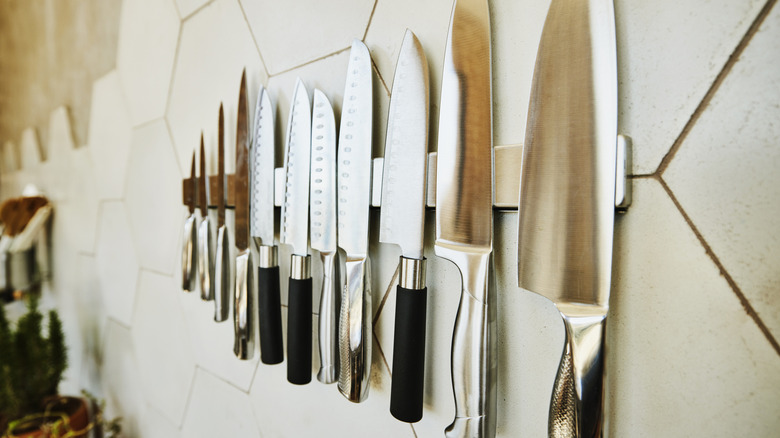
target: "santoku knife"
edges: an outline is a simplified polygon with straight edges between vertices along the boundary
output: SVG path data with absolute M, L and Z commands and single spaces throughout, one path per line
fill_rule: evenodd
M 214 265 L 211 253 L 211 229 L 210 222 L 208 218 L 208 195 L 209 191 L 208 176 L 206 172 L 206 164 L 205 148 L 203 135 L 201 132 L 200 153 L 200 176 L 198 179 L 198 202 L 200 210 L 201 221 L 198 227 L 198 267 L 201 290 L 201 298 L 206 301 L 214 300 L 214 278 L 213 273 Z
M 287 148 L 285 162 L 285 194 L 281 209 L 281 243 L 291 245 L 292 250 L 288 291 L 287 362 L 287 380 L 295 384 L 306 384 L 311 381 L 312 345 L 312 283 L 310 262 L 311 258 L 308 254 L 308 225 L 311 129 L 311 109 L 308 92 L 302 81 L 297 79 L 288 121 L 287 139 Z
M 565 345 L 553 392 L 548 420 L 550 437 L 600 437 L 602 432 L 603 367 L 604 359 L 602 344 L 610 290 L 616 182 L 617 112 L 617 67 L 613 1 L 597 0 L 553 0 L 546 19 L 538 51 L 531 93 L 521 173 L 519 204 L 518 267 L 519 286 L 552 300 L 562 314 L 566 330 Z
M 258 94 L 255 112 L 251 168 L 251 212 L 251 234 L 257 246 L 258 252 L 258 305 L 261 361 L 266 364 L 277 364 L 283 362 L 283 345 L 280 294 L 280 280 L 277 248 L 274 243 L 274 170 L 275 146 L 273 108 L 268 91 L 262 85 Z
M 462 277 L 462 289 L 452 342 L 452 376 L 455 401 L 455 421 L 444 431 L 447 437 L 493 437 L 495 433 L 495 350 L 494 345 L 495 311 L 489 291 L 489 274 L 493 232 L 492 226 L 493 170 L 491 95 L 491 34 L 487 0 L 457 0 L 454 6 L 446 44 L 442 82 L 438 138 L 435 254 L 456 263 Z
M 407 29 L 396 66 L 389 110 L 385 147 L 379 241 L 400 245 L 401 253 L 397 291 L 390 410 L 395 418 L 408 422 L 416 422 L 422 418 L 423 404 L 427 291 L 425 283 L 425 259 L 423 255 L 423 240 L 428 138 L 428 66 L 422 47 L 415 35 Z
M 323 274 L 319 310 L 319 328 L 318 332 L 320 361 L 321 365 L 317 377 L 320 382 L 328 384 L 336 382 L 338 375 L 337 320 L 335 272 L 337 254 L 336 167 L 336 125 L 332 107 L 328 99 L 322 91 L 314 89 L 311 146 L 312 150 L 311 169 L 312 177 L 310 195 L 311 248 L 320 252 Z
M 196 250 L 197 244 L 195 208 L 197 191 L 197 178 L 195 172 L 195 151 L 193 151 L 189 184 L 189 193 L 185 193 L 185 203 L 188 209 L 189 215 L 185 222 L 183 238 L 182 255 L 182 290 L 189 292 L 194 291 L 197 266 L 196 261 L 197 257 Z
M 215 321 L 220 322 L 227 320 L 229 313 L 229 297 L 230 277 L 229 242 L 228 231 L 225 223 L 226 191 L 226 182 L 224 156 L 224 113 L 222 104 L 220 104 L 218 134 L 218 168 L 217 191 L 217 224 L 218 228 L 215 267 Z
M 372 332 L 372 312 L 370 282 L 370 270 L 368 254 L 368 234 L 372 141 L 372 70 L 370 54 L 366 46 L 360 40 L 354 40 L 351 48 L 343 100 L 337 159 L 338 203 L 338 246 L 346 252 L 345 286 L 342 292 L 339 325 L 339 390 L 351 402 L 363 402 L 368 395 L 371 360 Z

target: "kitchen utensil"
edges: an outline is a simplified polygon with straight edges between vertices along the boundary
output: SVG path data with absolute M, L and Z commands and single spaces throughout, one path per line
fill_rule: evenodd
M 200 153 L 200 175 L 198 179 L 198 203 L 200 210 L 201 221 L 198 227 L 198 269 L 200 281 L 201 293 L 201 298 L 205 301 L 209 301 L 214 299 L 214 266 L 211 247 L 211 227 L 208 215 L 208 195 L 209 191 L 208 176 L 206 172 L 206 161 L 205 148 L 203 135 L 201 132 Z
M 197 244 L 195 207 L 197 190 L 197 179 L 195 173 L 195 151 L 193 151 L 189 183 L 190 190 L 184 192 L 185 197 L 184 202 L 188 209 L 189 215 L 185 222 L 184 228 L 182 252 L 182 289 L 187 292 L 192 292 L 195 288 L 195 280 L 197 268 L 196 262 L 197 260 Z
M 231 274 L 229 256 L 229 240 L 228 231 L 225 223 L 226 191 L 226 182 L 224 156 L 224 116 L 223 105 L 220 103 L 218 134 L 218 168 L 217 191 L 217 224 L 218 228 L 215 267 L 215 321 L 220 322 L 227 320 L 229 313 L 229 298 L 230 278 Z

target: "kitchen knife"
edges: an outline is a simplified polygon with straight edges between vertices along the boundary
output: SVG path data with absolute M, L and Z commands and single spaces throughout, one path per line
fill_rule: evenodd
M 392 415 L 401 421 L 416 422 L 422 418 L 423 406 L 427 288 L 425 284 L 425 259 L 423 255 L 423 239 L 428 137 L 428 66 L 421 44 L 413 33 L 407 28 L 396 65 L 390 103 L 385 146 L 379 241 L 386 243 L 398 244 L 401 249 L 396 305 L 390 409 Z
M 368 254 L 368 229 L 371 174 L 372 130 L 372 70 L 370 54 L 366 46 L 360 40 L 354 40 L 352 44 L 343 100 L 337 159 L 338 207 L 338 246 L 346 252 L 345 286 L 342 292 L 339 322 L 339 391 L 351 402 L 363 402 L 368 395 L 371 360 L 372 332 L 372 312 L 370 282 L 370 270 Z
M 287 148 L 285 162 L 285 194 L 281 209 L 281 243 L 291 245 L 292 249 L 290 272 L 288 288 L 287 361 L 287 380 L 295 384 L 306 384 L 311 381 L 312 345 L 312 283 L 310 262 L 311 258 L 308 254 L 309 191 L 311 140 L 311 109 L 308 92 L 302 81 L 297 79 L 288 121 L 287 140 Z
M 237 115 L 236 142 L 236 161 L 234 181 L 235 219 L 235 229 L 234 233 L 237 252 L 236 261 L 236 276 L 234 297 L 234 353 L 240 359 L 244 360 L 251 359 L 254 353 L 253 316 L 254 278 L 253 280 L 254 265 L 249 244 L 249 218 L 250 214 L 249 195 L 249 169 L 250 143 L 248 129 L 249 119 L 248 100 L 246 87 L 246 69 L 242 74 L 239 96 Z
M 336 132 L 335 119 L 331 103 L 322 91 L 314 89 L 311 146 L 311 171 L 312 175 L 310 198 L 311 247 L 320 253 L 323 274 L 319 310 L 319 351 L 321 364 L 317 377 L 320 382 L 328 384 L 336 382 L 338 375 L 337 321 L 335 270 L 337 253 L 336 192 Z
M 495 379 L 496 357 L 494 345 L 495 315 L 489 290 L 489 273 L 492 248 L 493 153 L 492 146 L 490 19 L 487 0 L 457 0 L 454 6 L 446 44 L 442 81 L 438 141 L 436 196 L 436 229 L 435 254 L 451 261 L 459 268 L 462 280 L 461 296 L 453 334 L 451 367 L 455 402 L 455 421 L 444 430 L 447 437 L 493 437 L 495 433 Z
M 198 179 L 198 203 L 200 210 L 201 221 L 198 227 L 198 267 L 201 289 L 201 298 L 206 301 L 214 300 L 214 280 L 213 271 L 214 267 L 211 248 L 211 231 L 210 222 L 208 216 L 208 195 L 209 191 L 208 176 L 206 172 L 206 158 L 203 134 L 201 132 L 200 153 L 200 176 Z
M 215 321 L 220 322 L 227 320 L 229 313 L 230 264 L 229 259 L 229 240 L 227 228 L 225 223 L 226 189 L 226 182 L 224 156 L 224 113 L 222 104 L 220 104 L 218 134 L 218 168 L 217 191 L 217 224 L 218 228 L 215 267 Z
M 566 332 L 565 345 L 553 392 L 548 422 L 550 437 L 601 437 L 604 357 L 602 346 L 610 288 L 614 221 L 617 129 L 617 69 L 614 12 L 612 1 L 591 1 L 552 0 L 542 33 L 533 79 L 521 173 L 519 202 L 518 275 L 519 286 L 552 300 L 562 314 Z
M 197 179 L 195 173 L 195 151 L 193 151 L 189 184 L 189 193 L 185 193 L 185 205 L 187 205 L 189 215 L 185 222 L 183 239 L 182 254 L 182 287 L 184 291 L 189 292 L 193 291 L 195 287 L 195 280 L 197 267 L 196 262 L 197 257 L 196 250 L 197 245 L 195 208 L 197 191 Z
M 273 109 L 267 89 L 261 86 L 258 95 L 255 112 L 251 168 L 251 212 L 251 234 L 257 246 L 258 252 L 258 305 L 261 361 L 266 364 L 277 364 L 283 361 L 283 345 L 280 296 L 280 280 L 277 248 L 274 243 L 274 173 L 275 145 Z

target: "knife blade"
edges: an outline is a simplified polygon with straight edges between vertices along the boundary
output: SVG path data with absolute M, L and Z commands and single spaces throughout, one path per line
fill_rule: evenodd
M 565 345 L 552 396 L 548 426 L 550 437 L 599 437 L 602 432 L 603 369 L 604 359 L 602 348 L 610 288 L 613 239 L 617 124 L 617 64 L 613 2 L 553 0 L 545 22 L 537 56 L 529 106 L 527 129 L 521 171 L 518 224 L 518 285 L 553 301 L 562 315 L 566 331 Z
M 278 251 L 274 241 L 274 174 L 275 144 L 273 108 L 268 91 L 261 85 L 258 95 L 255 112 L 251 167 L 251 235 L 257 246 L 258 252 L 258 305 L 261 361 L 266 364 L 277 364 L 283 362 L 283 346 L 280 291 L 280 279 L 278 261 Z
M 311 146 L 312 149 L 311 166 L 312 178 L 310 192 L 311 205 L 310 210 L 311 236 L 311 247 L 320 253 L 323 273 L 319 309 L 319 341 L 320 367 L 317 377 L 320 382 L 328 384 L 336 382 L 338 374 L 338 350 L 337 345 L 338 329 L 335 271 L 337 254 L 336 167 L 336 130 L 334 113 L 330 102 L 322 91 L 314 89 Z
M 462 279 L 462 288 L 453 336 L 451 365 L 456 413 L 455 419 L 444 432 L 447 437 L 493 437 L 495 433 L 495 379 L 496 355 L 494 345 L 495 315 L 489 290 L 489 272 L 492 249 L 493 157 L 492 142 L 490 28 L 489 11 L 487 0 L 457 0 L 454 5 L 446 44 L 442 81 L 438 142 L 436 194 L 437 198 L 435 254 L 449 260 L 459 268 Z
M 229 313 L 229 291 L 230 283 L 229 240 L 228 231 L 225 223 L 226 191 L 226 182 L 224 156 L 224 114 L 223 105 L 220 103 L 218 133 L 218 167 L 217 190 L 217 224 L 218 228 L 215 267 L 215 321 L 220 322 L 227 320 Z
M 387 126 L 382 189 L 382 206 L 380 216 L 380 242 L 395 244 L 401 248 L 397 289 L 390 410 L 392 415 L 401 421 L 416 422 L 422 418 L 423 406 L 427 288 L 425 284 L 425 259 L 423 255 L 423 237 L 427 162 L 429 93 L 428 84 L 429 73 L 426 59 L 421 45 L 414 33 L 407 29 L 399 54 L 393 81 Z
M 254 283 L 253 279 L 254 265 L 251 251 L 249 245 L 249 218 L 250 214 L 249 195 L 249 167 L 250 145 L 248 129 L 249 117 L 246 77 L 246 70 L 244 69 L 241 80 L 237 113 L 236 144 L 236 161 L 234 181 L 235 225 L 234 235 L 237 252 L 236 261 L 236 276 L 234 296 L 234 353 L 239 359 L 246 360 L 253 358 L 254 348 L 254 324 L 253 311 Z
M 200 152 L 200 175 L 198 179 L 198 202 L 200 210 L 201 221 L 198 227 L 198 267 L 201 289 L 201 298 L 205 301 L 213 300 L 214 292 L 214 279 L 213 272 L 214 266 L 211 248 L 211 228 L 208 216 L 208 195 L 209 191 L 208 176 L 206 172 L 206 159 L 203 133 L 201 133 Z
M 281 209 L 281 242 L 292 246 L 291 262 L 288 292 L 287 379 L 291 384 L 306 384 L 311 381 L 312 285 L 310 259 L 308 252 L 308 229 L 309 189 L 311 141 L 311 106 L 307 89 L 299 77 L 296 82 L 288 123 L 285 168 L 285 195 Z
M 196 262 L 197 258 L 196 249 L 197 245 L 195 208 L 197 191 L 197 179 L 195 173 L 195 151 L 193 151 L 189 183 L 189 190 L 185 194 L 185 204 L 188 209 L 189 215 L 185 222 L 184 228 L 182 252 L 182 289 L 187 292 L 193 291 L 195 287 L 195 280 L 197 268 Z
M 370 54 L 366 46 L 359 40 L 354 40 L 351 47 L 342 110 L 337 157 L 338 209 L 338 246 L 346 252 L 345 273 L 346 284 L 342 292 L 339 325 L 339 391 L 351 402 L 363 402 L 368 395 L 371 363 L 372 329 L 372 312 L 370 282 L 370 268 L 368 254 L 368 231 L 371 165 L 372 115 L 372 71 Z

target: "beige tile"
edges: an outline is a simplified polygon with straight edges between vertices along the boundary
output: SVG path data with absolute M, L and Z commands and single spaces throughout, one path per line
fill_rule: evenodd
M 42 183 L 44 192 L 49 199 L 55 201 L 61 201 L 66 199 L 72 152 L 76 148 L 71 129 L 70 118 L 66 107 L 59 107 L 50 113 L 48 129 L 48 137 L 44 148 L 45 164 L 41 170 L 46 175 Z
M 206 4 L 210 0 L 176 0 L 176 4 L 180 17 L 183 19 L 189 16 L 199 8 Z
M 92 93 L 91 118 L 89 128 L 88 147 L 95 165 L 95 172 L 98 184 L 98 194 L 101 199 L 121 199 L 124 195 L 124 186 L 132 135 L 131 122 L 124 94 L 120 85 L 119 76 L 115 70 L 95 82 Z
M 6 141 L 2 146 L 2 169 L 4 173 L 9 173 L 14 172 L 20 169 L 18 149 L 14 143 L 10 141 Z
M 337 0 L 326 2 L 276 2 L 269 0 L 251 1 L 241 0 L 242 6 L 269 73 L 273 75 L 302 64 L 351 46 L 352 39 L 362 39 L 369 21 L 375 2 L 370 0 Z
M 161 117 L 165 114 L 169 87 L 179 33 L 180 21 L 173 0 L 137 0 L 122 3 L 117 54 L 117 69 L 122 87 L 128 103 L 129 112 L 133 126 Z
M 60 202 L 54 221 L 63 221 L 63 230 L 67 233 L 66 240 L 69 246 L 78 252 L 89 253 L 94 253 L 98 210 L 97 187 L 92 160 L 88 149 L 82 147 L 71 152 L 70 167 L 64 171 L 66 175 L 65 190 L 66 202 Z
M 143 422 L 144 400 L 140 383 L 140 376 L 132 339 L 130 329 L 110 319 L 107 325 L 104 346 L 104 360 L 101 367 L 102 389 L 100 396 L 106 400 L 106 408 L 105 415 L 109 418 L 122 417 L 122 433 L 131 436 L 139 436 Z
M 42 150 L 37 133 L 34 128 L 27 128 L 22 133 L 20 145 L 21 153 L 21 167 L 26 170 L 32 170 L 37 168 L 43 160 Z
M 198 370 L 196 373 L 189 404 L 181 431 L 181 436 L 192 437 L 223 436 L 246 437 L 261 437 L 248 398 L 248 394 L 234 387 L 206 371 Z

